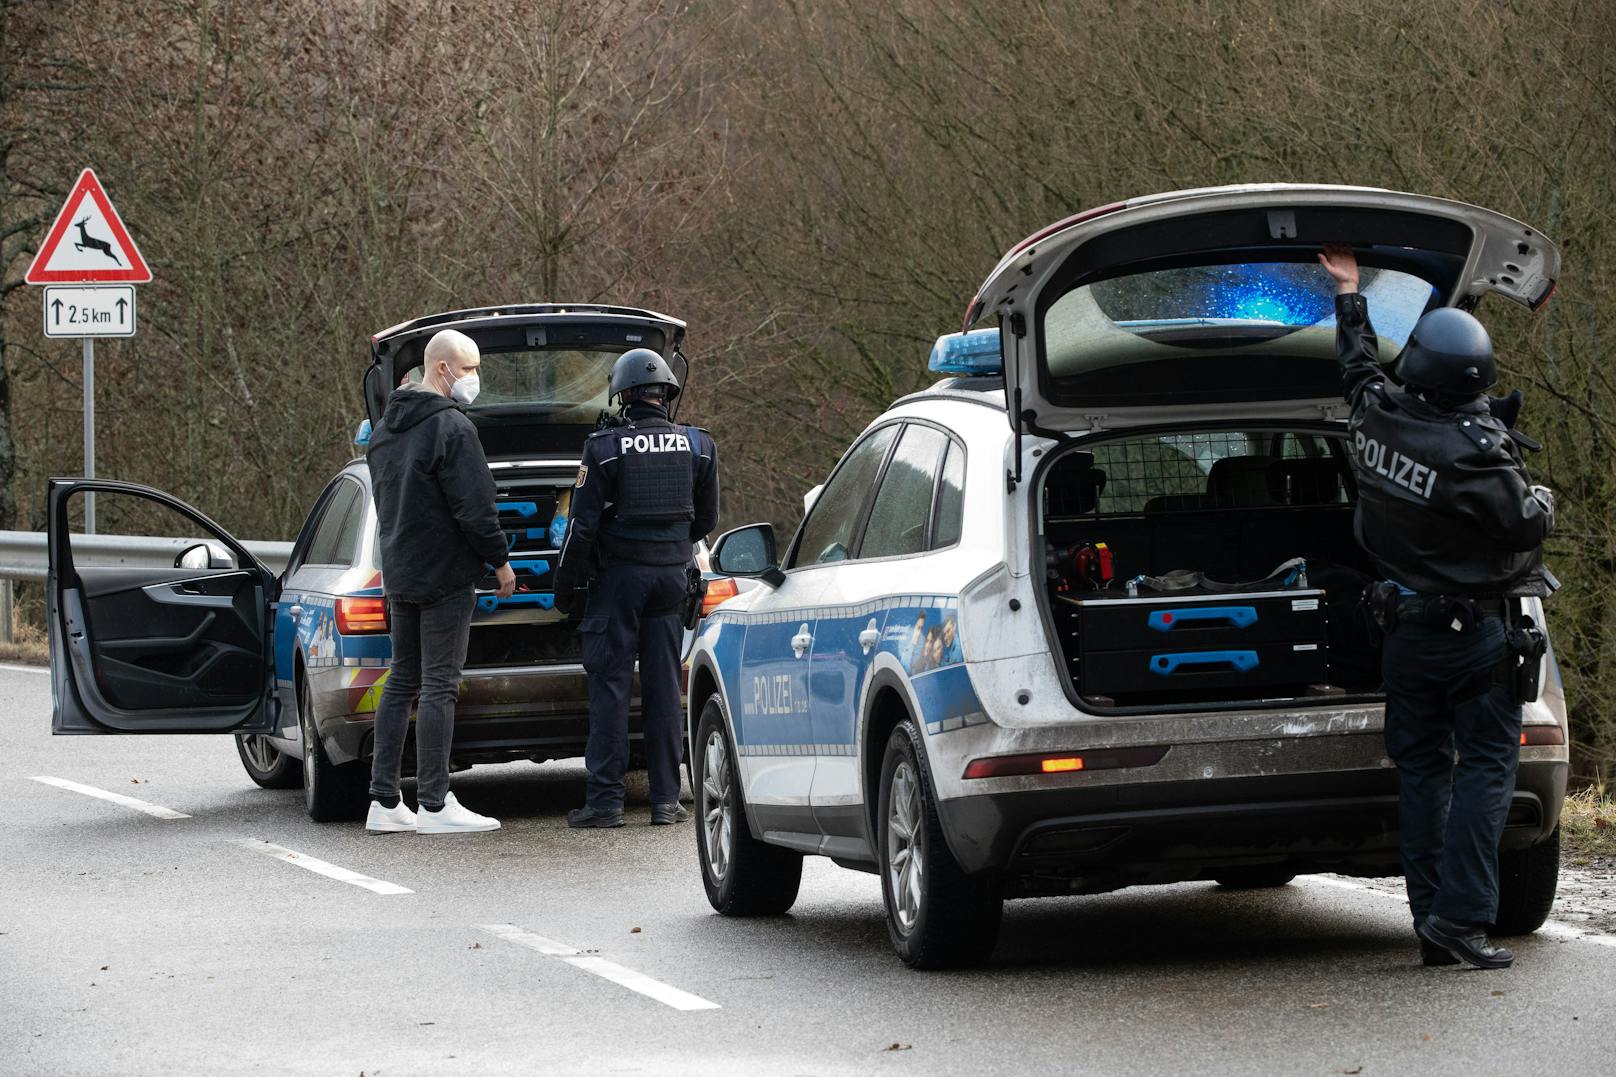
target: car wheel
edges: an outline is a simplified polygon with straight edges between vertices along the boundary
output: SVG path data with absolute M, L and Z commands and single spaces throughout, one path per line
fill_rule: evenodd
M 1499 858 L 1499 906 L 1492 933 L 1502 936 L 1523 935 L 1536 931 L 1548 918 L 1556 898 L 1560 861 L 1561 837 L 1558 825 L 1547 840 L 1524 849 L 1501 851 Z
M 906 965 L 923 970 L 981 965 L 992 955 L 1002 918 L 1003 898 L 997 878 L 967 875 L 954 859 L 946 843 L 929 777 L 921 759 L 921 745 L 915 724 L 907 720 L 897 725 L 886 746 L 879 787 L 877 841 L 888 930 L 894 949 Z
M 727 733 L 720 704 L 715 697 L 705 703 L 698 729 L 695 755 L 692 760 L 698 858 L 706 893 L 713 908 L 725 916 L 778 915 L 790 909 L 799 893 L 804 854 L 760 841 L 752 836 L 748 825 L 738 769 Z
M 306 677 L 298 678 L 299 717 L 304 749 L 302 768 L 306 807 L 310 817 L 319 822 L 353 821 L 362 818 L 368 806 L 368 771 L 361 761 L 336 766 L 329 761 L 316 731 L 311 696 Z
M 1218 885 L 1224 888 L 1238 890 L 1276 888 L 1288 885 L 1295 877 L 1296 873 L 1288 868 L 1277 866 L 1255 866 L 1224 869 L 1215 874 L 1214 878 Z
M 260 787 L 272 789 L 289 789 L 298 787 L 302 780 L 300 760 L 277 749 L 267 736 L 256 734 L 238 734 L 235 739 L 238 755 L 248 775 Z

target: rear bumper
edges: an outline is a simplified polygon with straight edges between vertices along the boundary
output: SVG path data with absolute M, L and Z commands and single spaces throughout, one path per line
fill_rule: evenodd
M 1330 871 L 1361 875 L 1399 874 L 1396 771 L 1376 769 L 988 793 L 939 801 L 938 809 L 954 856 L 968 872 L 999 872 L 1016 881 L 1011 892 L 1040 893 L 1099 892 L 1137 883 L 1168 882 L 1211 877 L 1219 868 L 1283 864 L 1299 873 Z M 1522 761 L 1502 843 L 1508 849 L 1540 842 L 1557 826 L 1568 768 L 1564 761 Z
M 588 739 L 588 680 L 580 664 L 466 670 L 456 705 L 452 758 L 456 765 L 526 758 L 560 758 L 582 755 Z M 340 764 L 371 757 L 374 709 L 380 699 L 385 676 L 357 694 L 353 688 L 321 693 L 316 699 L 322 737 L 332 762 Z M 631 747 L 642 740 L 636 675 L 632 690 L 629 721 Z M 406 747 L 406 767 L 413 760 L 413 749 Z

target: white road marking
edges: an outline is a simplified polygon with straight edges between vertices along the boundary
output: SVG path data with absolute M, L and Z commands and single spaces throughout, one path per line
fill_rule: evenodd
M 262 840 L 244 839 L 229 839 L 232 843 L 335 880 L 343 882 L 383 895 L 413 894 L 413 890 L 391 883 L 376 879 L 301 853 Z
M 558 959 L 572 966 L 594 974 L 678 1010 L 687 1011 L 719 1009 L 719 1004 L 670 986 L 638 972 L 599 957 L 585 954 L 577 948 L 506 924 L 477 925 L 483 931 Z
M 8 663 L 0 663 L 0 670 L 48 675 L 52 671 L 47 667 L 43 667 L 23 665 Z
M 168 808 L 135 798 L 60 778 L 51 776 L 33 776 L 31 780 L 113 803 L 136 810 L 157 818 L 171 820 L 191 818 L 191 816 Z
M 1536 934 L 1616 948 L 1616 936 L 1609 935 L 1580 928 L 1575 925 L 1559 921 L 1549 920 L 1539 927 Z M 1394 900 L 1405 905 L 1407 897 L 1346 879 L 1313 875 L 1297 879 L 1366 893 Z

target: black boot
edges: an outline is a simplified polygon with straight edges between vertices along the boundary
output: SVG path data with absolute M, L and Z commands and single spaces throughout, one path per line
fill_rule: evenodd
M 689 812 L 678 802 L 664 804 L 652 804 L 651 825 L 669 825 L 686 821 L 690 818 Z
M 567 825 L 571 828 L 613 828 L 625 826 L 621 810 L 609 810 L 586 807 L 569 811 L 567 815 Z
M 1482 926 L 1454 922 L 1432 914 L 1415 928 L 1423 940 L 1443 949 L 1464 962 L 1482 969 L 1508 968 L 1513 963 L 1513 953 L 1508 949 L 1496 946 L 1488 939 Z
M 1460 964 L 1459 959 L 1443 947 L 1432 943 L 1421 937 L 1417 939 L 1420 946 L 1422 964 L 1427 967 L 1446 967 Z

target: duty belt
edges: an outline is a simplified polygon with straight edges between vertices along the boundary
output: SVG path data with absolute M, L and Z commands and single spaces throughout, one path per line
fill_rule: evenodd
M 1499 596 L 1462 596 L 1417 594 L 1410 596 L 1399 596 L 1396 608 L 1398 622 L 1448 628 L 1457 622 L 1460 628 L 1468 627 L 1487 617 L 1505 618 L 1509 600 Z

